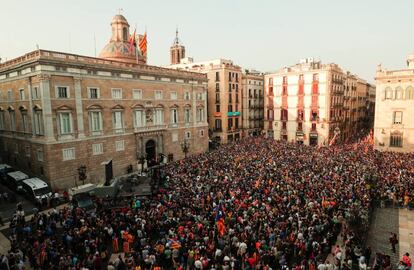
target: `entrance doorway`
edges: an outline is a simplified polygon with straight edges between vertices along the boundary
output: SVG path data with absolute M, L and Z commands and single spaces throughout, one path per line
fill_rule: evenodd
M 309 141 L 309 145 L 314 146 L 318 144 L 318 137 L 316 136 L 310 136 Z
M 148 163 L 147 163 L 149 167 L 150 167 L 156 164 L 156 144 L 154 140 L 148 140 L 145 145 L 146 157 Z

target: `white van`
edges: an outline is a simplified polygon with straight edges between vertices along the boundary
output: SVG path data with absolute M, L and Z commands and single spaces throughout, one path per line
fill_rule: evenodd
M 11 172 L 7 173 L 7 182 L 9 186 L 9 187 L 18 192 L 22 192 L 22 181 L 29 178 L 30 177 L 26 174 L 20 171 L 13 171 L 15 172 Z
M 22 184 L 24 192 L 25 192 L 27 196 L 39 202 L 42 202 L 42 200 L 48 200 L 51 198 L 52 194 L 51 190 L 47 183 L 42 180 L 38 178 L 32 178 L 28 179 L 24 179 Z

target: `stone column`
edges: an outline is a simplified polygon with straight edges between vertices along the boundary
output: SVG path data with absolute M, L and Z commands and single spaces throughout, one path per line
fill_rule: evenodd
M 81 81 L 82 79 L 79 77 L 73 77 L 74 81 L 75 100 L 76 108 L 77 127 L 78 131 L 78 138 L 85 138 L 84 127 L 83 108 L 82 103 L 82 99 L 81 90 L 82 92 Z
M 42 109 L 44 125 L 44 134 L 47 141 L 55 141 L 54 133 L 53 118 L 51 105 L 50 82 L 50 75 L 42 74 L 39 77 L 40 85 L 41 97 Z

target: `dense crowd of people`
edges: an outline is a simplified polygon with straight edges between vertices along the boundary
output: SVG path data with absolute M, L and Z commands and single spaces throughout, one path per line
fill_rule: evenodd
M 60 210 L 54 209 L 48 213 L 36 213 L 29 219 L 16 214 L 10 225 L 11 251 L 0 258 L 1 269 L 23 269 L 26 260 L 33 269 L 181 269 L 307 269 L 364 269 L 370 262 L 371 250 L 363 247 L 363 233 L 367 230 L 370 209 L 374 203 L 388 203 L 409 207 L 412 203 L 414 154 L 400 154 L 375 151 L 364 143 L 319 148 L 276 141 L 264 138 L 248 138 L 222 146 L 214 151 L 190 157 L 168 165 L 165 169 L 167 176 L 165 187 L 157 194 L 149 198 L 130 198 L 122 208 L 110 207 L 101 200 L 97 200 L 97 212 L 87 214 L 78 208 L 67 207 Z M 337 237 L 341 232 L 345 245 L 344 251 L 339 246 L 332 250 Z M 333 260 L 327 260 L 327 256 L 332 253 Z

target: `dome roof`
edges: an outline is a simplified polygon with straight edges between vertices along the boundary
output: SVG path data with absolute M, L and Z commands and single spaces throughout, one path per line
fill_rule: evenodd
M 142 64 L 146 62 L 140 51 L 133 48 L 130 51 L 130 44 L 126 42 L 118 41 L 110 41 L 103 49 L 99 55 L 99 58 L 124 62 L 131 63 L 136 63 L 138 58 L 138 63 Z M 137 56 L 138 53 L 138 57 Z
M 131 48 L 130 40 L 129 25 L 126 19 L 123 15 L 118 14 L 113 17 L 111 24 L 112 31 L 112 35 L 110 40 L 107 45 L 106 44 L 99 55 L 99 58 L 129 63 L 133 63 L 146 64 L 146 57 L 144 57 L 140 51 L 135 48 Z M 139 41 L 138 35 L 136 38 L 136 45 Z
M 123 15 L 119 14 L 117 15 L 115 15 L 112 20 L 111 24 L 117 23 L 121 23 L 126 24 L 129 26 L 129 25 L 126 19 Z

